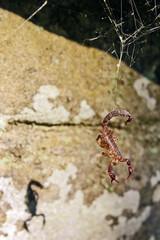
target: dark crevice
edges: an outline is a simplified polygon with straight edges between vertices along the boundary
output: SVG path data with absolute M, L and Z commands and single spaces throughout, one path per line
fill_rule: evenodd
M 10 125 L 15 124 L 13 125 L 22 124 L 31 125 L 44 126 L 48 127 L 59 126 L 87 126 L 92 127 L 101 126 L 101 124 L 97 124 L 99 123 L 96 124 L 86 123 L 81 123 L 77 124 L 73 123 L 56 123 L 54 124 L 45 122 L 41 123 L 34 121 L 30 121 L 26 120 L 22 121 L 18 120 L 14 120 L 13 122 L 13 120 L 9 122 Z
M 76 126 L 93 127 L 101 127 L 102 122 L 101 124 L 100 122 L 98 123 L 83 123 L 85 122 L 77 123 L 71 123 L 73 122 L 69 123 L 70 122 L 62 123 L 55 123 L 55 124 L 44 122 L 42 123 L 34 121 L 22 120 L 24 121 L 20 120 L 12 120 L 8 122 L 8 124 L 13 125 L 23 124 L 30 125 L 44 126 L 49 127 L 58 126 L 56 127 L 61 126 L 71 126 L 76 127 Z M 109 122 L 108 125 L 110 127 L 120 129 L 126 129 L 127 131 L 127 127 L 124 125 L 123 127 L 121 124 L 112 122 L 113 123 Z

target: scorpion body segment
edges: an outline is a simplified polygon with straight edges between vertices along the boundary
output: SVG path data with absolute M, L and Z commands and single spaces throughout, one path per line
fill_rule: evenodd
M 115 167 L 118 163 L 119 162 L 126 162 L 128 166 L 128 170 L 129 174 L 126 180 L 125 179 L 125 183 L 131 175 L 133 181 L 133 173 L 132 168 L 130 162 L 130 160 L 126 158 L 123 158 L 116 144 L 116 140 L 117 140 L 113 135 L 112 131 L 108 129 L 108 121 L 113 117 L 119 116 L 128 117 L 126 123 L 131 121 L 132 119 L 132 117 L 130 113 L 125 110 L 118 109 L 120 110 L 115 110 L 107 114 L 102 123 L 102 129 L 100 134 L 98 135 L 96 140 L 99 145 L 103 148 L 107 150 L 107 153 L 103 152 L 102 153 L 103 156 L 107 156 L 112 159 L 109 164 L 108 171 L 110 177 L 111 179 L 111 184 L 112 182 L 112 181 L 116 181 L 117 183 L 122 183 L 116 180 L 116 178 L 115 174 L 112 172 L 114 165 Z

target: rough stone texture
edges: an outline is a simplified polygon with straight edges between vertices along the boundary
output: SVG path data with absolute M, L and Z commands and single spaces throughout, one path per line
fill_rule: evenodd
M 115 59 L 101 51 L 84 47 L 63 38 L 47 32 L 31 23 L 26 23 L 19 31 L 17 27 L 25 20 L 1 9 L 1 17 L 0 26 L 1 32 L 0 61 L 0 158 L 0 214 L 1 218 L 0 225 L 0 239 L 16 240 L 21 239 L 76 240 L 140 239 L 144 240 L 153 239 L 160 239 L 158 227 L 153 218 L 160 223 L 160 216 L 158 211 L 160 170 L 158 159 L 160 151 L 160 133 L 159 110 L 160 105 L 159 86 L 146 80 L 140 82 L 141 77 L 122 63 L 121 68 L 121 78 L 117 81 L 116 67 L 117 63 Z M 105 114 L 117 107 L 128 110 L 133 114 L 134 120 L 125 127 L 123 118 L 117 117 L 111 125 L 115 134 L 119 140 L 118 145 L 124 157 L 130 158 L 134 171 L 134 181 L 129 180 L 126 184 L 110 184 L 107 168 L 108 159 L 101 155 L 102 150 L 97 144 L 95 140 L 100 130 L 100 124 Z M 31 216 L 26 211 L 25 198 L 27 186 L 31 178 L 38 181 L 45 187 L 41 189 L 35 188 L 39 195 L 37 213 L 45 213 L 46 223 L 42 228 L 42 217 L 33 217 L 29 224 L 30 234 L 23 227 L 23 222 Z M 127 165 L 120 163 L 115 171 L 118 178 L 124 180 L 127 175 Z M 154 99 L 154 104 L 149 105 L 149 101 Z M 150 219 L 149 227 L 146 219 Z

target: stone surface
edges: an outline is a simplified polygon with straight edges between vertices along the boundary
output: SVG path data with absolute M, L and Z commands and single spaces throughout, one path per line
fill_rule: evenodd
M 137 87 L 137 82 L 142 77 L 122 63 L 120 71 L 120 78 L 117 79 L 116 67 L 117 63 L 115 59 L 101 51 L 91 48 L 84 47 L 68 40 L 50 33 L 28 22 L 21 29 L 17 27 L 25 21 L 17 16 L 1 9 L 0 31 L 2 42 L 0 49 L 0 100 L 0 214 L 1 218 L 0 227 L 0 239 L 34 239 L 38 238 L 50 240 L 68 240 L 77 239 L 82 240 L 134 239 L 138 236 L 145 240 L 159 235 L 151 220 L 149 230 L 145 236 L 143 227 L 147 225 L 147 218 L 153 219 L 156 213 L 156 219 L 160 219 L 159 213 L 155 210 L 157 206 L 157 196 L 160 168 L 158 162 L 160 147 L 160 133 L 159 110 L 160 105 L 159 86 L 146 80 L 144 86 Z M 100 130 L 100 125 L 104 116 L 110 111 L 119 107 L 133 113 L 134 120 L 125 127 L 124 119 L 118 117 L 111 121 L 112 130 L 119 140 L 118 145 L 123 156 L 130 158 L 134 172 L 134 182 L 130 180 L 125 184 L 110 183 L 107 171 L 107 165 L 109 160 L 101 155 L 103 149 L 98 146 L 95 140 Z M 42 217 L 33 217 L 29 224 L 30 234 L 23 227 L 24 221 L 30 217 L 25 202 L 27 186 L 32 178 L 44 185 L 44 189 L 34 188 L 39 195 L 37 206 L 37 213 L 43 213 L 46 218 L 46 224 L 42 228 Z M 124 180 L 127 176 L 127 164 L 120 163 L 115 170 L 118 179 Z M 154 100 L 154 107 L 149 104 L 150 99 Z

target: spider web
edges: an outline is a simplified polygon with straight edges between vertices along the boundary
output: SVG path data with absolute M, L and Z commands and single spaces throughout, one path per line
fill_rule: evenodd
M 138 2 L 134 0 L 119 0 L 115 1 L 107 0 L 100 0 L 106 16 L 102 18 L 104 21 L 109 20 L 111 24 L 111 28 L 104 33 L 100 31 L 95 38 L 89 39 L 91 41 L 95 40 L 102 37 L 108 38 L 112 33 L 114 40 L 111 45 L 108 49 L 107 52 L 119 59 L 119 63 L 117 65 L 117 72 L 119 73 L 120 66 L 122 59 L 129 63 L 129 66 L 131 66 L 135 63 L 137 55 L 147 43 L 147 35 L 159 30 L 160 28 L 160 3 L 156 0 L 142 0 Z

